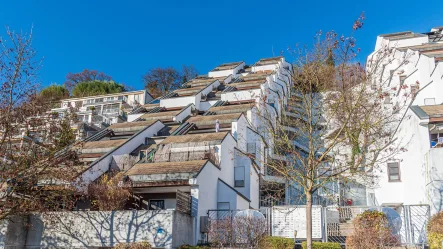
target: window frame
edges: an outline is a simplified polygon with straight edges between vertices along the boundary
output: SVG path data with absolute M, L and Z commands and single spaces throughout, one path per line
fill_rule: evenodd
M 235 166 L 234 169 L 234 187 L 245 187 L 246 185 L 245 180 L 246 182 L 246 171 L 245 166 Z M 237 180 L 236 176 L 237 177 L 238 176 L 237 171 L 238 170 L 240 170 L 243 169 L 243 179 L 239 180 Z M 237 185 L 237 181 L 242 181 L 243 181 L 243 185 Z
M 165 200 L 163 199 L 150 199 L 149 201 L 148 210 L 165 210 Z M 158 202 L 163 203 L 162 206 L 163 207 L 159 209 L 155 209 L 151 208 L 151 202 Z
M 388 162 L 387 165 L 388 181 L 389 182 L 401 182 L 401 177 L 400 162 L 396 161 L 391 161 L 393 162 Z M 390 164 L 396 164 L 398 169 L 398 174 L 397 172 L 398 178 L 399 179 L 391 179 L 391 168 Z

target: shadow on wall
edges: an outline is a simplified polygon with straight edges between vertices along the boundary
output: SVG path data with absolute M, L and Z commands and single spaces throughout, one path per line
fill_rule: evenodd
M 17 233 L 19 229 L 23 231 L 18 234 L 26 234 L 26 248 L 79 248 L 102 247 L 112 247 L 120 243 L 125 243 L 146 241 L 155 247 L 172 248 L 172 234 L 174 215 L 174 210 L 135 210 L 133 211 L 111 211 L 107 212 L 101 211 L 58 212 L 39 215 L 33 215 L 29 217 L 29 226 L 9 222 L 7 226 L 7 231 L 3 240 L 6 248 L 12 246 L 18 246 L 14 248 L 20 248 L 25 245 L 17 236 L 9 238 L 9 236 L 13 236 L 11 232 Z

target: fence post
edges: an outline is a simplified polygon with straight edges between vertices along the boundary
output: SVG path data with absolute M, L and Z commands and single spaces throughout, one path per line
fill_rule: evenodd
M 327 218 L 327 207 L 322 207 L 323 211 L 324 219 L 323 229 L 324 233 L 323 236 L 324 234 L 324 242 L 328 242 L 328 229 L 327 225 L 328 227 Z

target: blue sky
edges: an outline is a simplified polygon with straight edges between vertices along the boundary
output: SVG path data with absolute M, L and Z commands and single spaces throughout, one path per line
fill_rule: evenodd
M 112 76 L 116 81 L 123 82 L 137 89 L 142 88 L 141 76 L 150 68 L 171 66 L 179 67 L 183 64 L 193 64 L 201 73 L 205 73 L 217 65 L 226 62 L 243 60 L 250 64 L 263 57 L 269 57 L 294 44 L 312 44 L 312 38 L 318 30 L 334 30 L 345 34 L 350 32 L 354 21 L 363 10 L 366 16 L 364 28 L 357 34 L 358 44 L 364 57 L 373 50 L 377 34 L 409 30 L 426 33 L 433 26 L 443 26 L 443 0 L 430 0 L 423 2 L 409 0 L 321 1 L 285 1 L 281 0 L 231 1 L 190 1 L 176 0 L 162 1 L 121 1 L 59 1 L 9 1 L 1 3 L 0 24 L 15 30 L 29 30 L 33 24 L 34 45 L 43 61 L 43 67 L 40 72 L 42 84 L 63 83 L 67 72 L 79 72 L 86 68 L 100 70 Z M 0 34 L 5 35 L 4 28 Z

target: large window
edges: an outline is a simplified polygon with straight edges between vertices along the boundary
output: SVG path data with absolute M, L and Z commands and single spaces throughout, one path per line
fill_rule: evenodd
M 400 174 L 400 166 L 399 162 L 389 162 L 388 165 L 388 178 L 389 182 L 397 182 L 401 181 Z
M 239 166 L 234 168 L 234 176 L 235 180 L 234 185 L 236 187 L 244 187 L 245 185 L 245 167 L 243 166 Z

